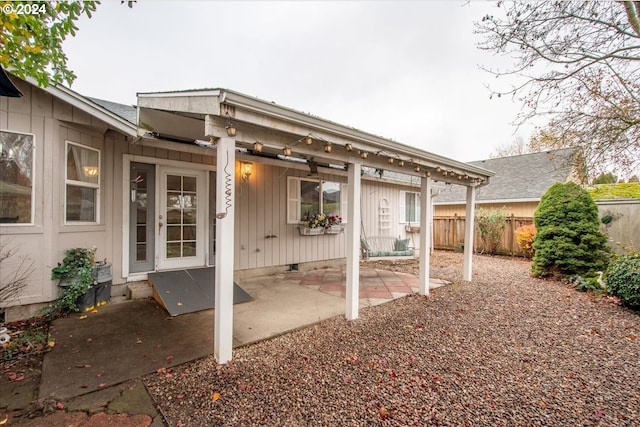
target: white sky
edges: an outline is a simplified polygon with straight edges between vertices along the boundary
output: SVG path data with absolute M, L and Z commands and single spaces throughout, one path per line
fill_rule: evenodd
M 68 40 L 64 46 L 71 67 L 78 77 L 71 88 L 83 95 L 131 104 L 136 103 L 136 93 L 219 87 L 231 89 L 458 160 L 469 161 L 488 158 L 497 146 L 509 145 L 518 135 L 528 141 L 530 128 L 517 131 L 511 124 L 521 106 L 506 98 L 490 100 L 486 85 L 495 82 L 494 77 L 479 69 L 477 65 L 494 66 L 511 64 L 475 47 L 481 38 L 473 34 L 473 23 L 488 12 L 500 13 L 493 2 L 433 1 L 201 1 L 197 2 L 140 0 L 130 9 L 118 1 L 101 3 L 92 19 L 81 19 L 76 37 Z

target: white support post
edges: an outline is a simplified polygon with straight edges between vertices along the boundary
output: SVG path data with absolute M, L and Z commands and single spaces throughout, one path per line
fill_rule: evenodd
M 474 249 L 474 239 L 475 193 L 475 187 L 467 186 L 466 205 L 465 230 L 464 249 L 463 276 L 463 280 L 470 282 L 472 279 L 472 257 Z
M 345 315 L 347 320 L 353 320 L 358 318 L 359 302 L 359 269 L 360 247 L 360 232 L 361 214 L 360 209 L 361 187 L 361 163 L 354 163 L 348 165 L 348 208 L 346 233 L 347 243 L 346 288 L 346 300 Z
M 432 188 L 432 181 L 430 177 L 421 178 L 420 216 L 420 249 L 419 254 L 419 295 L 429 295 L 430 273 L 430 263 L 432 224 L 432 200 L 431 196 Z
M 216 241 L 215 264 L 215 305 L 214 334 L 214 356 L 218 363 L 223 364 L 228 362 L 232 359 L 233 337 L 233 290 L 235 225 L 234 220 L 235 174 L 235 140 L 230 138 L 221 138 L 217 144 L 216 200 Z

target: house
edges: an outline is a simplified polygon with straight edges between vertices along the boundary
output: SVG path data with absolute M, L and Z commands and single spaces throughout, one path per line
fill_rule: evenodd
M 476 196 L 476 206 L 488 209 L 506 208 L 507 214 L 517 217 L 533 218 L 534 213 L 541 198 L 548 189 L 557 182 L 575 182 L 579 184 L 584 184 L 583 174 L 581 173 L 579 151 L 574 148 L 566 148 L 556 150 L 469 162 L 470 165 L 485 168 L 495 173 L 490 183 L 477 191 Z M 464 188 L 456 185 L 446 185 L 437 187 L 438 194 L 434 199 L 435 217 L 465 216 L 464 207 L 465 201 Z
M 136 108 L 87 98 L 61 86 L 38 88 L 33 81 L 13 80 L 24 96 L 20 98 L 0 97 L 0 135 L 3 171 L 16 167 L 21 171 L 20 179 L 4 173 L 0 188 L 0 234 L 36 264 L 26 289 L 16 298 L 4 302 L 6 320 L 27 317 L 58 295 L 57 285 L 50 278 L 50 271 L 63 257 L 65 248 L 97 246 L 97 258 L 112 261 L 113 294 L 122 293 L 128 283 L 145 279 L 154 272 L 215 266 L 215 311 L 214 354 L 221 364 L 231 359 L 233 310 L 233 277 L 282 271 L 306 265 L 319 266 L 346 261 L 346 318 L 355 319 L 358 315 L 360 231 L 367 214 L 376 217 L 378 227 L 395 233 L 401 185 L 360 178 L 363 166 L 412 175 L 421 186 L 411 194 L 430 194 L 434 178 L 466 187 L 467 213 L 473 215 L 476 188 L 488 183 L 492 172 L 227 89 L 211 89 L 139 94 Z M 346 224 L 343 233 L 308 235 L 300 230 L 303 215 L 318 212 L 341 216 Z M 428 293 L 429 250 L 420 251 L 420 293 Z M 6 280 L 19 266 L 20 257 L 13 257 L 0 271 L 0 280 Z M 428 224 L 431 198 L 420 197 L 420 223 Z M 471 281 L 471 251 L 466 252 L 462 277 Z M 423 227 L 419 237 L 422 248 L 428 248 L 429 227 Z M 465 229 L 467 239 L 473 239 L 473 228 Z

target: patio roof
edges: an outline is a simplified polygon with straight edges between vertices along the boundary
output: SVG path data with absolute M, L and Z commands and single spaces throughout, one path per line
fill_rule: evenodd
M 246 149 L 247 153 L 273 156 L 281 155 L 286 147 L 292 151 L 288 157 L 303 159 L 313 159 L 318 162 L 330 163 L 358 161 L 365 165 L 393 172 L 422 177 L 430 176 L 435 180 L 467 186 L 474 186 L 487 183 L 493 172 L 481 167 L 464 163 L 309 114 L 230 90 L 217 88 L 170 92 L 138 93 L 138 106 L 142 135 L 155 136 L 159 139 L 176 137 L 197 140 L 225 138 L 224 127 L 231 122 L 237 129 L 236 146 Z M 254 145 L 257 141 L 263 145 L 260 153 L 255 152 Z M 325 152 L 325 146 L 331 146 L 330 152 Z M 306 143 L 306 137 L 311 137 L 311 144 Z

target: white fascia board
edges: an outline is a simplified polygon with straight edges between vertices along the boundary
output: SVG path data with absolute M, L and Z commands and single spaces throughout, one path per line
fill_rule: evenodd
M 541 198 L 530 198 L 526 199 L 500 199 L 484 200 L 480 200 L 476 199 L 476 204 L 488 204 L 511 203 L 515 203 L 536 202 L 540 202 Z M 465 205 L 466 201 L 442 201 L 438 202 L 438 201 L 434 199 L 434 205 Z
M 84 97 L 70 89 L 60 85 L 54 86 L 40 87 L 35 79 L 27 76 L 26 80 L 33 85 L 41 89 L 55 97 L 81 110 L 106 123 L 111 127 L 126 135 L 134 137 L 138 135 L 137 127 L 123 118 Z

